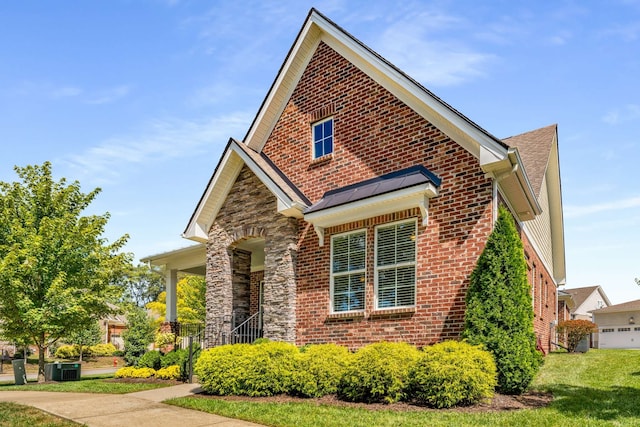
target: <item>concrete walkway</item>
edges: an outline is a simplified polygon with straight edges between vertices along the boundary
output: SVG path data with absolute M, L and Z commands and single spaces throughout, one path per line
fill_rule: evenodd
M 257 424 L 160 403 L 164 400 L 177 397 L 187 396 L 201 391 L 198 384 L 182 384 L 180 385 L 122 395 L 107 394 L 28 391 L 0 391 L 0 401 L 9 401 L 35 407 L 57 416 L 75 421 L 90 427 L 119 427 L 129 425 L 140 427 L 152 426 L 157 427 L 173 427 L 177 426 L 202 427 L 206 426 L 227 427 L 260 427 Z

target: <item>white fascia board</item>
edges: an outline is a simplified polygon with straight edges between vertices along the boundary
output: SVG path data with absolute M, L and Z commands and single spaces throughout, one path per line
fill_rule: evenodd
M 266 142 L 268 135 L 270 135 L 286 105 L 309 61 L 310 61 L 313 53 L 304 55 L 304 62 L 297 70 L 293 65 L 295 61 L 300 59 L 300 53 L 305 43 L 314 36 L 310 34 L 315 24 L 312 19 L 309 19 L 304 26 L 291 51 L 275 80 L 245 139 L 247 145 L 260 153 Z M 278 110 L 272 115 L 276 118 L 269 125 L 269 129 L 263 133 L 264 137 L 258 136 L 258 131 L 264 124 L 268 112 L 274 108 Z M 320 40 L 316 35 L 315 48 L 319 44 Z M 284 83 L 288 80 L 293 83 L 287 86 Z M 289 75 L 295 71 L 294 77 Z M 278 97 L 284 101 L 277 101 Z M 279 102 L 282 105 L 275 105 Z
M 223 157 L 220 162 L 215 174 L 205 192 L 191 220 L 182 237 L 199 242 L 206 242 L 208 239 L 208 231 L 214 218 L 220 209 L 221 203 L 214 203 L 213 200 L 220 197 L 221 191 L 226 195 L 230 189 L 235 179 L 224 179 L 223 175 L 230 172 L 233 177 L 237 178 L 243 163 L 234 162 L 232 157 L 236 151 L 227 149 Z M 205 213 L 206 208 L 213 209 L 213 213 Z M 218 191 L 214 197 L 214 190 Z
M 375 55 L 369 50 L 355 41 L 349 36 L 318 15 L 313 15 L 312 19 L 317 22 L 324 34 L 320 35 L 322 40 L 379 84 L 384 87 L 415 111 L 424 117 L 471 153 L 477 158 L 483 157 L 484 162 L 491 162 L 503 159 L 506 154 L 507 149 L 491 137 L 471 124 L 457 113 L 432 96 L 389 64 Z
M 373 197 L 307 214 L 304 215 L 304 220 L 314 225 L 314 227 L 322 229 L 365 219 L 407 209 L 419 207 L 424 216 L 425 213 L 423 209 L 429 202 L 425 203 L 425 198 L 429 199 L 438 195 L 438 191 L 433 184 L 429 183 L 419 185 Z

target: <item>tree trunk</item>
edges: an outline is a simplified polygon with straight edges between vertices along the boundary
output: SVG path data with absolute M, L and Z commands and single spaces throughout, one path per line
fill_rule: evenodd
M 79 356 L 79 362 L 82 363 L 83 359 L 83 346 L 82 344 L 78 347 L 80 347 Z
M 45 365 L 45 356 L 46 346 L 43 344 L 38 343 L 38 348 L 38 383 L 46 382 L 45 381 L 45 375 L 44 371 Z M 43 341 L 41 342 L 44 342 L 44 338 Z

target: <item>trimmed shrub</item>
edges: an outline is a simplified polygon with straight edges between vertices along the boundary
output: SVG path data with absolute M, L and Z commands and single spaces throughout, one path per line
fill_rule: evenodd
M 137 369 L 134 367 L 124 367 L 119 369 L 114 373 L 115 378 L 129 378 L 133 377 L 133 372 Z
M 155 376 L 156 372 L 154 369 L 145 367 L 143 368 L 128 367 L 124 367 L 117 370 L 115 374 L 114 373 L 115 378 L 149 378 Z
M 319 397 L 337 392 L 337 388 L 341 378 L 346 369 L 351 355 L 347 348 L 333 344 L 316 345 L 304 346 L 296 356 L 291 388 L 291 394 L 307 397 Z
M 437 408 L 448 408 L 458 405 L 469 405 L 491 397 L 497 384 L 495 363 L 491 354 L 478 346 L 474 346 L 463 342 L 449 341 L 436 344 L 425 348 L 421 357 L 411 369 L 409 376 L 409 395 L 418 402 Z
M 99 357 L 113 356 L 117 350 L 115 346 L 109 342 L 105 344 L 97 344 L 93 346 L 89 347 L 89 350 L 92 355 Z
M 177 380 L 181 378 L 181 370 L 179 366 L 174 365 L 170 366 L 157 370 L 155 375 L 157 379 L 173 380 Z
M 161 368 L 161 353 L 156 350 L 152 350 L 154 351 L 149 351 L 144 354 L 139 358 L 136 366 L 139 368 L 151 368 L 156 370 Z
M 501 206 L 496 224 L 472 273 L 466 299 L 465 323 L 463 337 L 472 344 L 481 344 L 493 354 L 498 372 L 498 389 L 505 394 L 519 394 L 526 390 L 537 372 L 542 362 L 542 356 L 536 349 L 536 341 L 533 326 L 533 315 L 532 300 L 527 275 L 527 267 L 522 243 L 512 217 L 508 210 Z
M 338 394 L 340 398 L 350 401 L 372 403 L 382 402 L 393 403 L 405 398 L 405 392 L 409 371 L 412 366 L 419 358 L 421 353 L 414 347 L 406 343 L 379 342 L 362 347 L 353 356 L 338 386 Z
M 74 359 L 79 357 L 79 347 L 72 345 L 62 345 L 57 349 L 55 353 L 55 357 L 63 359 Z
M 568 352 L 575 352 L 577 347 L 581 340 L 588 336 L 593 332 L 597 332 L 597 324 L 587 320 L 578 319 L 576 320 L 569 320 L 560 322 L 557 327 L 557 333 L 566 337 L 567 349 Z
M 299 351 L 294 345 L 281 342 L 270 342 L 256 345 L 246 344 L 227 345 L 213 348 L 202 352 L 195 366 L 195 372 L 198 376 L 202 387 L 207 393 L 221 395 L 269 396 L 288 392 L 291 385 L 295 356 Z
M 134 378 L 149 378 L 154 376 L 156 372 L 156 370 L 152 368 L 144 367 L 142 368 L 137 368 L 133 369 L 131 377 Z

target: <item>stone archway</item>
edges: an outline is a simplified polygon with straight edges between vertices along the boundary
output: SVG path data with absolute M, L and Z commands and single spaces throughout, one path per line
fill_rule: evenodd
M 264 279 L 262 324 L 265 337 L 275 340 L 295 342 L 295 308 L 296 296 L 295 265 L 297 256 L 298 224 L 296 219 L 287 217 L 277 212 L 277 202 L 275 197 L 245 165 L 236 180 L 210 229 L 207 247 L 207 309 L 205 346 L 209 347 L 221 343 L 225 334 L 234 326 L 234 318 L 248 315 L 250 310 L 247 296 L 252 254 L 243 247 L 243 243 L 252 239 L 264 239 Z

